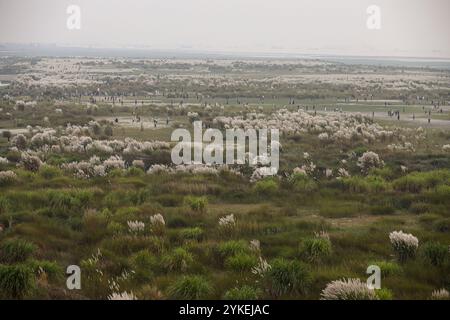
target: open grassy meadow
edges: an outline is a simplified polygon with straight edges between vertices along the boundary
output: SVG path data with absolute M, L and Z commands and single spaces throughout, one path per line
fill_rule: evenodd
M 0 86 L 0 297 L 4 299 L 224 299 L 228 300 L 281 299 L 449 299 L 450 282 L 450 69 L 347 64 L 315 59 L 173 59 L 10 57 L 0 58 L 0 74 L 4 86 Z M 277 128 L 280 132 L 280 163 L 278 172 L 272 176 L 261 175 L 262 162 L 229 165 L 173 164 L 170 153 L 177 142 L 171 140 L 172 131 L 183 128 L 193 132 L 193 121 L 202 121 L 205 128 L 226 129 Z M 366 285 L 368 266 L 377 266 L 381 272 L 381 289 L 369 289 Z M 81 273 L 80 288 L 70 290 L 71 281 L 68 266 L 77 266 Z M 246 160 L 255 156 L 246 148 Z

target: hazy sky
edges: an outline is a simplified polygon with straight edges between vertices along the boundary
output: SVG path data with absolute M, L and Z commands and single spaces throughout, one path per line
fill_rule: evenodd
M 0 0 L 0 42 L 29 43 L 54 43 L 74 46 L 83 45 L 110 47 L 143 46 L 158 49 L 174 49 L 179 48 L 201 51 L 265 52 L 366 55 L 432 57 L 450 57 L 450 0 L 444 0 L 69 0 Z M 67 15 L 66 10 L 71 3 L 81 8 L 81 30 L 68 30 L 66 26 Z M 366 8 L 373 4 L 381 8 L 381 30 L 369 30 L 366 25 L 367 17 Z

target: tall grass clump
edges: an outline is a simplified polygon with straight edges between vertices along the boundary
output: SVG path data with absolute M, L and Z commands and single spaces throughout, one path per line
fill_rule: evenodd
M 10 264 L 23 262 L 29 258 L 36 250 L 36 246 L 33 244 L 27 241 L 19 239 L 8 239 L 3 241 L 0 245 L 0 262 Z
M 206 197 L 201 197 L 189 196 L 185 198 L 185 202 L 190 208 L 192 210 L 196 212 L 203 213 L 205 212 L 208 204 L 208 201 Z
M 253 187 L 256 194 L 260 196 L 270 196 L 274 194 L 278 191 L 279 187 L 277 182 L 275 180 L 271 179 L 265 179 L 259 181 L 255 183 L 254 187 Z
M 167 270 L 172 271 L 186 271 L 189 265 L 191 265 L 194 260 L 193 255 L 183 248 L 175 248 L 171 253 L 164 256 L 163 255 L 162 261 L 163 265 Z
M 256 300 L 259 298 L 260 294 L 260 290 L 250 286 L 246 285 L 240 287 L 236 287 L 227 291 L 224 296 L 225 301 L 226 300 Z
M 369 289 L 366 283 L 363 282 L 359 279 L 343 279 L 333 281 L 327 284 L 326 288 L 322 291 L 321 296 L 321 300 L 379 300 L 374 290 Z
M 417 238 L 411 234 L 407 234 L 402 231 L 394 231 L 389 234 L 389 239 L 400 262 L 403 262 L 411 258 L 414 258 L 416 254 L 418 248 L 419 242 Z
M 194 275 L 195 276 L 185 276 L 175 282 L 168 290 L 169 295 L 175 299 L 192 300 L 205 299 L 212 292 L 212 288 L 209 282 L 203 277 Z
M 422 247 L 421 245 L 420 255 L 423 260 L 428 263 L 435 266 L 442 266 L 447 260 L 449 256 L 449 247 L 438 242 L 426 242 Z
M 269 285 L 269 291 L 276 296 L 280 296 L 288 293 L 297 294 L 301 294 L 307 292 L 312 282 L 312 277 L 310 272 L 306 266 L 298 261 L 281 259 L 272 260 L 271 267 L 267 272 L 266 275 Z
M 313 238 L 308 238 L 302 241 L 300 244 L 299 252 L 300 250 L 300 255 L 310 262 L 318 262 L 331 255 L 332 249 L 331 241 L 329 239 L 321 237 L 317 237 Z
M 234 271 L 239 272 L 251 271 L 253 267 L 255 267 L 258 263 L 258 259 L 256 256 L 248 254 L 243 253 L 239 253 L 235 255 L 228 257 L 225 261 L 225 267 Z
M 30 267 L 20 264 L 16 265 L 0 265 L 0 297 L 3 297 L 7 299 L 21 299 L 25 297 L 34 287 L 34 275 Z

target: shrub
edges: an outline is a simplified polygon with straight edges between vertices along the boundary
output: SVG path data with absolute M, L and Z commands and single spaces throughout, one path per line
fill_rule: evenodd
M 52 179 L 61 175 L 61 171 L 59 168 L 51 166 L 45 165 L 44 165 L 40 167 L 39 171 L 39 175 L 45 179 L 50 180 L 48 179 Z
M 432 226 L 435 231 L 442 232 L 450 232 L 450 218 L 441 218 L 443 219 L 439 219 L 433 222 Z
M 207 198 L 205 197 L 199 197 L 189 196 L 185 198 L 185 202 L 191 209 L 192 210 L 197 212 L 204 213 L 206 209 L 208 202 Z
M 418 246 L 419 242 L 417 238 L 410 234 L 403 233 L 402 231 L 394 231 L 389 234 L 390 241 L 399 260 L 402 262 L 406 261 L 406 260 L 415 256 Z
M 219 244 L 217 248 L 217 251 L 220 256 L 224 259 L 231 256 L 236 256 L 234 255 L 245 253 L 249 253 L 250 251 L 248 244 L 244 241 L 238 241 L 233 240 L 225 242 Z
M 311 262 L 317 262 L 330 255 L 331 255 L 332 248 L 331 243 L 329 239 L 317 237 L 318 238 L 308 238 L 302 241 L 300 245 L 300 254 L 304 257 Z
M 9 239 L 4 241 L 0 246 L 0 261 L 4 263 L 9 263 L 7 264 L 22 262 L 29 258 L 35 251 L 36 249 L 35 245 L 27 241 L 18 239 Z
M 24 265 L 0 265 L 0 296 L 4 296 L 5 298 L 20 299 L 24 298 L 34 287 L 34 276 L 32 270 L 28 267 Z
M 187 228 L 180 231 L 180 234 L 181 238 L 188 240 L 194 240 L 199 241 L 203 239 L 204 233 L 203 229 L 199 227 L 196 227 L 192 228 Z
M 292 187 L 296 192 L 305 193 L 310 193 L 317 190 L 317 184 L 312 178 L 307 175 L 303 174 L 299 173 L 301 174 L 294 174 L 290 177 L 289 181 L 292 186 Z
M 401 177 L 397 179 L 393 182 L 394 189 L 405 192 L 409 192 L 418 193 L 425 189 L 433 188 L 440 184 L 444 183 L 448 183 L 450 178 L 450 170 L 433 170 L 435 171 L 423 172 L 413 172 L 405 176 Z
M 134 277 L 138 282 L 142 282 L 147 281 L 153 276 L 152 269 L 156 264 L 156 260 L 154 256 L 147 250 L 141 250 L 132 256 L 131 262 L 132 262 L 133 269 L 135 272 Z
M 272 195 L 278 191 L 278 185 L 276 181 L 272 179 L 265 179 L 259 181 L 255 183 L 254 188 L 255 193 L 261 196 L 268 196 Z
M 358 279 L 343 279 L 330 282 L 322 292 L 321 297 L 322 300 L 379 300 L 374 290 L 368 289 L 367 284 Z
M 393 295 L 392 291 L 386 288 L 382 288 L 380 289 L 376 289 L 375 292 L 376 296 L 378 300 L 391 300 L 393 299 Z
M 241 287 L 236 287 L 227 291 L 224 296 L 225 301 L 226 300 L 257 300 L 260 294 L 260 290 L 257 289 L 250 286 L 245 285 Z
M 370 191 L 375 193 L 384 192 L 388 190 L 390 186 L 389 185 L 382 177 L 371 175 L 370 175 L 366 177 L 366 181 L 369 189 Z
M 402 267 L 395 262 L 385 261 L 376 261 L 369 264 L 371 265 L 375 265 L 379 267 L 381 271 L 382 276 L 386 277 L 394 275 L 398 275 L 402 273 L 403 271 Z
M 270 286 L 270 290 L 273 294 L 278 296 L 287 293 L 305 293 L 308 289 L 312 281 L 312 278 L 310 273 L 306 266 L 300 262 L 296 261 L 290 261 L 283 259 L 276 259 L 271 264 L 271 268 L 267 271 L 266 276 Z
M 3 186 L 7 186 L 12 184 L 16 182 L 17 180 L 17 174 L 12 171 L 0 171 L 0 187 Z
M 379 155 L 374 152 L 370 151 L 363 153 L 361 157 L 358 158 L 358 162 L 357 164 L 361 169 L 363 172 L 367 173 L 370 169 L 375 168 L 379 168 L 384 166 L 384 162 L 380 159 Z
M 185 276 L 175 282 L 175 284 L 170 287 L 168 291 L 170 296 L 175 299 L 192 300 L 204 299 L 212 292 L 212 288 L 209 283 L 206 279 L 200 276 Z
M 423 260 L 435 266 L 442 266 L 445 262 L 449 254 L 449 250 L 447 246 L 439 243 L 437 242 L 426 242 L 421 248 L 421 256 Z
M 355 193 L 363 193 L 368 192 L 370 187 L 369 186 L 368 182 L 362 177 L 356 176 L 352 177 L 341 178 L 340 183 L 342 183 L 344 190 L 349 191 Z
M 237 272 L 251 271 L 253 267 L 257 265 L 258 263 L 258 259 L 254 256 L 249 254 L 241 253 L 240 253 L 233 256 L 228 257 L 225 261 L 225 267 Z
M 30 267 L 34 274 L 38 274 L 43 272 L 48 278 L 55 281 L 58 280 L 62 279 L 64 276 L 64 272 L 60 265 L 59 265 L 55 262 L 44 260 L 41 261 L 37 260 L 32 260 L 26 263 Z
M 171 271 L 185 271 L 188 267 L 193 261 L 193 255 L 183 248 L 176 248 L 170 254 L 166 255 L 162 258 L 162 262 L 164 267 Z

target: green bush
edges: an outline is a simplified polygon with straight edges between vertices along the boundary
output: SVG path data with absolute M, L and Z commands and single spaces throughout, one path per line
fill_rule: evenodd
M 241 287 L 236 287 L 227 291 L 224 296 L 225 301 L 226 300 L 256 300 L 258 299 L 260 294 L 260 290 L 252 287 L 250 286 L 245 285 Z
M 430 189 L 437 186 L 437 185 L 446 183 L 447 185 L 450 181 L 450 170 L 433 170 L 435 171 L 423 172 L 413 172 L 405 176 L 401 177 L 397 179 L 393 182 L 394 189 L 405 192 L 409 192 L 418 193 L 426 189 Z
M 147 250 L 141 250 L 132 256 L 131 263 L 135 272 L 134 277 L 139 283 L 150 280 L 152 278 L 153 274 L 152 270 L 156 264 L 156 258 Z
M 206 209 L 208 202 L 207 198 L 205 197 L 201 197 L 189 196 L 185 198 L 185 202 L 191 209 L 192 210 L 197 212 L 204 213 Z
M 273 179 L 265 179 L 259 181 L 255 183 L 254 188 L 255 193 L 261 196 L 269 196 L 275 194 L 278 190 L 278 183 Z
M 10 264 L 14 263 L 23 262 L 29 258 L 36 250 L 36 246 L 33 244 L 27 241 L 19 239 L 8 239 L 3 241 L 0 245 L 0 262 Z
M 35 280 L 33 272 L 28 266 L 22 265 L 0 265 L 0 296 L 9 299 L 21 299 L 25 297 L 34 287 L 34 280 Z
M 393 296 L 392 291 L 386 288 L 382 288 L 380 289 L 376 289 L 375 291 L 376 297 L 380 300 L 392 300 L 393 298 Z
M 183 248 L 175 248 L 170 254 L 163 256 L 162 261 L 164 267 L 171 271 L 185 271 L 188 267 L 188 266 L 192 264 L 193 260 L 193 255 Z
M 428 242 L 421 246 L 421 250 L 420 254 L 424 261 L 431 264 L 435 266 L 442 266 L 448 258 L 449 252 L 448 246 L 441 244 L 437 242 Z
M 231 240 L 226 242 L 220 243 L 217 247 L 217 251 L 221 258 L 226 259 L 227 257 L 234 256 L 238 254 L 247 253 L 251 252 L 250 251 L 248 244 L 244 241 L 240 240 L 239 241 L 235 240 Z
M 375 265 L 379 267 L 381 271 L 381 275 L 384 277 L 393 276 L 401 274 L 403 271 L 402 267 L 397 263 L 396 262 L 386 261 L 376 261 L 369 264 L 371 265 Z
M 304 174 L 295 174 L 290 177 L 289 182 L 293 190 L 300 193 L 310 193 L 316 191 L 318 187 L 316 182 L 310 177 Z
M 212 288 L 208 281 L 204 278 L 200 276 L 184 276 L 173 284 L 169 289 L 168 292 L 171 297 L 175 299 L 192 300 L 205 299 L 212 292 Z
M 311 262 L 319 262 L 324 258 L 331 255 L 332 250 L 332 246 L 330 240 L 324 238 L 320 238 L 308 238 L 302 241 L 300 245 L 300 254 L 306 259 Z
M 312 277 L 310 272 L 306 266 L 300 262 L 281 259 L 274 260 L 271 264 L 271 268 L 266 275 L 270 288 L 270 292 L 275 295 L 278 296 L 288 293 L 306 293 L 312 282 Z
M 27 264 L 35 274 L 39 274 L 39 273 L 43 272 L 47 275 L 48 279 L 55 281 L 63 278 L 65 274 L 63 268 L 56 262 L 49 261 L 45 260 L 30 260 Z
M 186 240 L 194 240 L 199 241 L 203 239 L 204 233 L 203 229 L 199 227 L 196 227 L 192 228 L 187 228 L 180 231 L 180 237 Z
M 257 257 L 253 255 L 243 253 L 239 253 L 235 255 L 227 258 L 226 257 L 225 263 L 225 267 L 234 271 L 239 272 L 251 271 L 252 268 L 257 265 L 258 261 Z
M 45 179 L 49 180 L 57 177 L 62 175 L 62 173 L 60 169 L 56 167 L 47 165 L 44 165 L 40 167 L 39 171 L 39 175 Z

